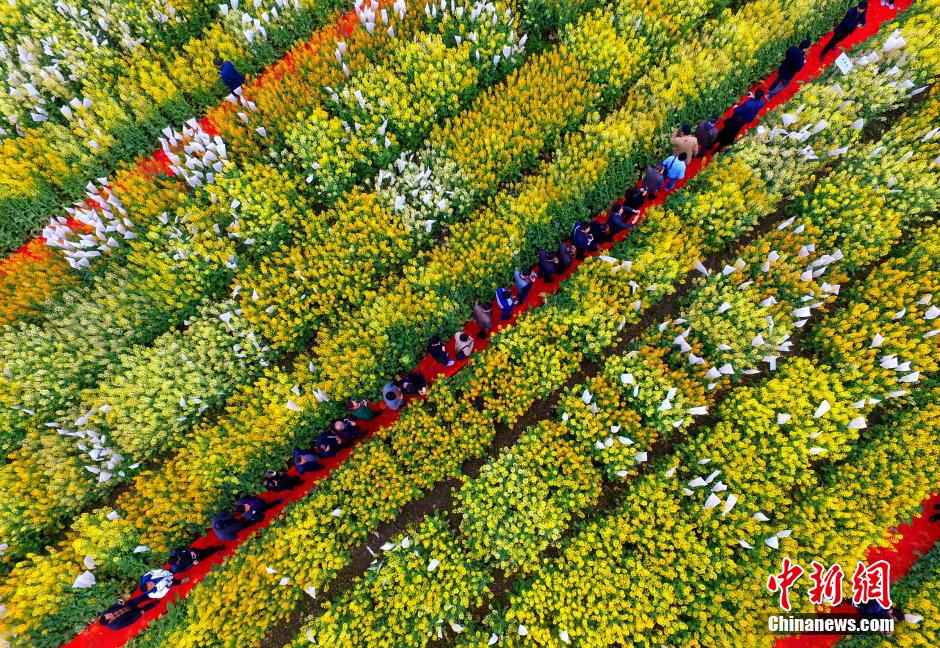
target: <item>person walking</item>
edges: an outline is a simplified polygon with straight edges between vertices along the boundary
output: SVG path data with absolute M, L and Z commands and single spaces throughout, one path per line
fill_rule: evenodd
M 820 58 L 824 59 L 829 52 L 857 29 L 866 24 L 867 2 L 863 1 L 849 9 L 843 18 L 834 30 L 833 35 L 821 51 Z
M 766 103 L 763 89 L 757 89 L 736 106 L 731 116 L 724 124 L 718 135 L 717 142 L 719 148 L 727 147 L 733 143 L 742 129 L 754 120 Z
M 398 385 L 393 382 L 389 382 L 384 386 L 382 391 L 385 404 L 390 410 L 397 411 L 404 405 L 404 394 Z
M 269 504 L 260 498 L 253 496 L 245 496 L 236 501 L 235 508 L 235 515 L 248 523 L 256 523 L 263 519 L 265 511 L 276 503 Z
M 611 241 L 613 237 L 613 232 L 610 223 L 606 220 L 602 221 L 594 219 L 590 221 L 590 228 L 592 237 L 597 245 L 605 244 Z
M 699 156 L 704 155 L 714 144 L 718 136 L 718 127 L 717 129 L 718 118 L 713 117 L 702 121 L 696 126 L 695 136 L 699 146 Z
M 219 550 L 222 547 L 216 546 L 201 548 L 186 547 L 184 548 L 177 548 L 171 551 L 168 563 L 169 571 L 175 574 L 185 571 L 199 564 L 199 562 Z
M 685 152 L 672 155 L 663 160 L 661 167 L 665 170 L 666 181 L 665 188 L 668 191 L 672 190 L 678 182 L 684 178 L 686 171 L 686 164 L 687 156 Z
M 427 394 L 428 385 L 424 375 L 417 371 L 412 371 L 402 378 L 398 379 L 397 383 L 404 394 L 410 396 L 419 395 L 423 396 Z
M 182 580 L 175 578 L 174 573 L 168 570 L 162 569 L 154 569 L 142 575 L 139 582 L 139 586 L 142 592 L 150 599 L 163 599 L 173 585 L 182 584 Z
M 312 450 L 306 450 L 294 447 L 292 454 L 292 458 L 293 464 L 298 474 L 302 475 L 308 472 L 319 470 L 323 468 L 318 459 L 318 455 Z
M 607 222 L 611 236 L 612 237 L 618 233 L 630 227 L 628 222 L 629 218 L 626 211 L 625 201 L 621 201 L 619 204 L 615 204 L 608 212 Z
M 664 182 L 664 171 L 661 166 L 653 166 L 651 165 L 646 167 L 643 175 L 642 184 L 647 194 L 651 200 L 656 198 L 657 194 Z
M 573 244 L 567 241 L 563 241 L 559 246 L 557 257 L 558 257 L 558 271 L 559 273 L 563 272 L 570 267 L 576 254 L 577 250 Z
M 461 361 L 467 359 L 473 351 L 474 343 L 472 336 L 463 331 L 459 331 L 454 335 L 456 359 Z
M 492 309 L 489 304 L 483 305 L 475 303 L 472 310 L 474 320 L 481 329 L 478 335 L 479 339 L 485 340 L 492 330 Z
M 219 71 L 220 80 L 228 87 L 229 91 L 233 93 L 244 84 L 245 78 L 231 61 L 227 60 L 223 61 L 222 59 L 217 57 L 214 62 Z
M 496 291 L 496 300 L 500 310 L 502 322 L 510 319 L 514 308 L 517 304 L 510 291 L 504 287 L 499 287 Z
M 263 484 L 266 489 L 275 492 L 282 492 L 291 490 L 302 483 L 300 479 L 296 476 L 290 475 L 284 472 L 271 470 L 266 472 L 263 478 Z
M 348 403 L 347 408 L 351 416 L 356 419 L 362 421 L 369 421 L 377 417 L 380 414 L 370 408 L 368 400 L 364 399 L 350 399 Z
M 791 46 L 787 51 L 783 61 L 778 70 L 777 78 L 768 93 L 768 98 L 772 99 L 777 94 L 789 85 L 793 79 L 805 65 L 805 59 L 806 51 L 810 45 L 810 41 L 806 39 L 797 46 Z
M 545 250 L 539 250 L 538 255 L 538 262 L 541 273 L 545 283 L 552 283 L 554 280 L 554 274 L 558 271 L 559 261 L 557 253 L 549 252 Z
M 680 129 L 676 129 L 672 134 L 671 141 L 673 148 L 673 153 L 677 156 L 682 153 L 686 153 L 686 159 L 690 160 L 696 157 L 699 152 L 699 144 L 697 138 L 692 133 L 690 125 L 683 125 Z
M 113 605 L 106 609 L 98 618 L 100 624 L 112 630 L 118 630 L 126 628 L 142 617 L 144 612 L 157 606 L 157 602 L 152 602 L 142 605 L 145 601 L 149 601 L 148 596 L 142 595 L 125 601 L 119 600 Z
M 517 303 L 524 303 L 532 287 L 538 276 L 535 271 L 524 273 L 517 269 L 514 273 L 514 284 L 517 290 Z
M 429 354 L 437 363 L 446 367 L 452 366 L 455 362 L 450 357 L 445 346 L 441 341 L 438 336 L 434 336 L 429 343 L 427 349 Z
M 628 226 L 632 227 L 639 215 L 641 210 L 647 199 L 648 194 L 644 186 L 630 188 L 626 193 L 622 205 L 624 218 Z
M 211 526 L 214 532 L 219 539 L 223 541 L 233 541 L 237 538 L 237 533 L 250 525 L 243 521 L 239 520 L 229 512 L 224 512 L 218 514 L 212 518 Z
M 594 238 L 589 224 L 579 221 L 572 227 L 571 240 L 576 249 L 576 255 L 577 259 L 584 259 L 587 252 L 597 250 L 597 244 Z

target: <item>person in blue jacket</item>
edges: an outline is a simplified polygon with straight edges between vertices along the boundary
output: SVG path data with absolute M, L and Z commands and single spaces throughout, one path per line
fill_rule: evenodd
M 496 291 L 496 300 L 501 313 L 501 320 L 504 321 L 510 319 L 516 302 L 511 293 L 506 287 L 499 287 Z
M 220 78 L 232 93 L 244 84 L 245 78 L 238 70 L 232 62 L 227 60 L 223 61 L 222 59 L 217 57 L 214 62 L 219 71 Z
M 265 511 L 276 503 L 269 504 L 260 498 L 253 496 L 245 496 L 236 501 L 235 508 L 235 512 L 236 516 L 249 523 L 256 523 L 263 519 Z
M 295 447 L 292 453 L 292 462 L 298 474 L 301 475 L 305 473 L 322 469 L 323 467 L 318 460 L 317 453 L 312 450 L 306 450 Z
M 537 279 L 537 274 L 535 271 L 523 272 L 516 268 L 513 276 L 514 280 L 514 284 L 517 290 L 517 302 L 521 304 L 526 300 L 531 289 Z
M 758 89 L 748 95 L 746 99 L 736 106 L 731 116 L 725 122 L 718 136 L 718 147 L 723 148 L 730 145 L 734 142 L 741 130 L 755 119 L 760 111 L 765 106 L 766 101 L 763 89 Z

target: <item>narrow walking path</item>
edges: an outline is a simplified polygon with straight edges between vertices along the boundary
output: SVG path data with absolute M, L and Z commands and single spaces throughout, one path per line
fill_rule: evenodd
M 124 629 L 115 631 L 94 622 L 64 647 L 69 648 L 117 648 L 124 645 L 165 612 L 170 602 L 183 598 L 216 565 L 235 552 L 239 545 L 252 535 L 270 524 L 286 506 L 306 496 L 320 480 L 325 478 L 356 449 L 351 447 L 330 458 L 321 461 L 325 469 L 301 476 L 302 483 L 287 493 L 264 492 L 257 495 L 268 502 L 281 501 L 266 512 L 264 520 L 241 532 L 234 541 L 221 543 L 210 531 L 190 545 L 197 548 L 222 547 L 209 557 L 181 575 L 187 581 L 176 586 L 138 621 Z M 787 89 L 774 97 L 761 112 L 756 120 L 743 129 L 742 133 L 756 126 L 766 112 L 788 101 L 798 91 L 799 83 L 815 79 L 839 56 L 839 47 L 821 60 L 820 51 L 832 34 L 826 34 L 808 50 L 804 68 Z M 561 283 L 573 274 L 582 261 L 574 260 L 569 268 L 548 285 L 540 277 L 532 288 L 526 301 L 516 307 L 510 320 L 498 321 L 498 308 L 494 302 L 494 334 L 511 325 L 520 314 L 540 306 L 546 297 L 558 291 Z M 866 26 L 843 41 L 841 47 L 846 49 L 867 39 L 876 33 L 883 24 L 911 5 L 911 0 L 899 0 L 896 11 L 881 7 L 878 0 L 870 0 Z M 427 355 L 415 368 L 425 376 L 429 383 L 438 378 L 456 374 L 468 361 L 458 362 L 446 369 Z M 400 412 L 383 411 L 381 415 L 371 421 L 358 423 L 369 438 L 375 431 L 396 422 Z M 710 161 L 711 156 L 707 155 L 688 164 L 686 176 L 672 191 L 678 191 Z M 616 235 L 613 242 L 602 245 L 592 256 L 602 254 L 629 235 L 629 230 Z M 635 220 L 641 221 L 650 205 L 663 203 L 667 192 L 661 192 L 657 199 L 647 204 Z M 775 80 L 774 73 L 754 86 L 768 88 Z M 463 329 L 474 337 L 480 329 L 471 321 Z M 486 340 L 476 340 L 475 353 L 488 346 L 491 336 Z M 448 343 L 448 350 L 453 357 L 453 339 Z M 732 113 L 730 108 L 722 117 L 722 122 Z M 596 218 L 606 220 L 606 213 Z

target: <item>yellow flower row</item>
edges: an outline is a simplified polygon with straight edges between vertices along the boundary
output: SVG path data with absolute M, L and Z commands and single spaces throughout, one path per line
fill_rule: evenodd
M 923 428 L 940 414 L 936 402 L 908 415 L 889 414 L 886 423 L 831 474 L 803 469 L 777 485 L 783 488 L 802 480 L 809 488 L 791 491 L 792 503 L 776 500 L 762 489 L 771 482 L 764 480 L 749 492 L 723 472 L 705 487 L 689 488 L 694 477 L 724 469 L 728 458 L 755 471 L 788 460 L 788 454 L 768 445 L 759 453 L 764 432 L 775 427 L 776 410 L 789 408 L 789 399 L 801 393 L 800 378 L 824 375 L 828 370 L 800 359 L 767 385 L 774 393 L 756 387 L 735 392 L 719 414 L 730 423 L 745 411 L 722 456 L 700 466 L 701 455 L 690 453 L 682 471 L 658 470 L 635 483 L 617 510 L 588 524 L 562 550 L 562 557 L 543 570 L 532 583 L 517 588 L 506 611 L 490 616 L 488 632 L 480 632 L 459 645 L 482 645 L 493 631 L 500 636 L 500 645 L 563 645 L 565 639 L 578 646 L 633 645 L 770 646 L 774 639 L 760 630 L 766 614 L 776 610 L 776 599 L 765 591 L 767 576 L 778 570 L 781 557 L 788 555 L 803 566 L 816 559 L 827 565 L 839 561 L 850 570 L 872 542 L 883 542 L 885 530 L 915 508 L 940 477 L 935 466 L 925 466 L 923 455 L 937 457 Z M 718 483 L 729 486 L 717 492 L 721 505 L 703 511 L 703 503 Z M 809 611 L 803 587 L 792 594 L 802 611 Z M 739 493 L 739 501 L 725 514 L 728 493 Z M 874 505 L 864 494 L 883 493 Z M 898 463 L 888 469 L 887 456 Z M 525 627 L 526 637 L 519 637 L 519 626 Z M 717 437 L 718 427 L 708 433 Z
M 845 648 L 877 648 L 891 645 L 906 648 L 920 647 L 925 648 L 940 644 L 940 630 L 937 623 L 940 598 L 940 548 L 935 546 L 931 551 L 919 559 L 910 572 L 892 586 L 891 595 L 897 609 L 905 611 L 905 615 L 915 615 L 922 618 L 919 622 L 897 623 L 893 634 L 888 636 L 878 635 L 856 635 L 846 638 L 842 643 Z
M 639 645 L 761 645 L 759 627 L 741 627 L 740 618 L 760 619 L 772 609 L 763 590 L 764 576 L 776 569 L 780 554 L 764 546 L 753 553 L 763 563 L 756 569 L 742 549 L 768 539 L 778 530 L 751 516 L 755 511 L 778 520 L 790 505 L 794 493 L 812 493 L 818 478 L 808 471 L 816 447 L 826 446 L 826 460 L 856 459 L 857 453 L 832 436 L 836 419 L 847 438 L 857 438 L 860 427 L 850 423 L 859 410 L 837 376 L 842 369 L 825 369 L 801 359 L 787 365 L 782 374 L 759 389 L 738 390 L 721 407 L 719 424 L 679 453 L 680 461 L 668 460 L 658 468 L 666 470 L 638 484 L 621 510 L 579 533 L 558 563 L 541 573 L 533 585 L 521 588 L 506 615 L 491 618 L 492 630 L 502 635 L 501 645 L 516 645 L 519 625 L 524 626 L 527 639 L 541 645 L 561 645 L 562 637 L 586 646 L 633 642 Z M 911 448 L 930 447 L 929 434 L 920 433 L 923 445 L 891 442 L 906 458 L 887 472 L 895 479 L 902 474 L 911 490 L 875 485 L 869 492 L 901 493 L 900 511 L 914 510 L 940 477 L 935 468 L 923 471 L 924 460 L 911 454 Z M 708 484 L 724 484 L 729 490 L 714 489 L 724 500 L 728 491 L 747 504 L 744 516 L 738 503 L 731 514 L 702 512 L 704 494 L 683 506 L 684 497 L 703 485 L 695 483 L 717 468 L 721 471 L 718 480 L 708 477 Z M 884 530 L 897 522 L 898 508 L 887 506 L 887 518 L 866 519 L 864 528 L 852 531 L 851 543 L 860 560 L 867 545 L 881 541 Z M 796 540 L 808 546 L 802 562 L 819 559 L 819 538 L 842 538 L 834 529 L 809 529 L 780 521 L 776 526 L 793 526 Z M 936 234 L 899 260 L 885 264 L 906 264 L 937 248 Z M 917 427 L 929 426 L 940 412 L 935 405 L 914 415 Z M 625 564 L 611 541 L 628 543 L 638 548 Z M 838 489 L 830 489 L 819 502 L 840 507 L 843 500 Z M 865 484 L 871 465 L 860 459 L 855 482 Z M 845 499 L 864 517 L 868 509 L 862 497 L 849 496 Z M 599 416 L 606 425 L 604 400 L 596 399 L 602 410 L 595 415 L 581 405 L 585 420 Z M 715 617 L 714 611 L 730 603 L 746 608 Z M 793 546 L 787 534 L 774 540 L 783 552 Z M 671 612 L 677 600 L 683 601 L 685 623 Z M 487 641 L 491 632 L 474 635 L 463 646 Z M 920 291 L 937 279 L 935 263 Z M 825 545 L 826 564 L 833 562 L 832 544 Z M 689 510 L 689 526 L 678 513 L 684 506 Z M 818 398 L 834 404 L 822 413 Z M 642 581 L 622 580 L 631 574 L 642 574 Z M 566 408 L 581 397 L 573 393 Z M 586 605 L 586 587 L 594 592 Z M 915 407 L 922 407 L 922 399 L 914 398 Z M 599 581 L 611 588 L 595 589 Z M 855 564 L 842 554 L 843 564 Z M 595 395 L 596 383 L 587 387 Z M 684 466 L 677 479 L 675 468 Z M 897 288 L 908 280 L 900 277 Z M 781 421 L 781 411 L 790 417 Z M 917 335 L 915 326 L 907 334 Z

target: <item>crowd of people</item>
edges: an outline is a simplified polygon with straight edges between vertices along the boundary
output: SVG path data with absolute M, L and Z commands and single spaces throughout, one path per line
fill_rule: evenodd
M 540 249 L 537 253 L 537 270 L 516 270 L 513 275 L 515 294 L 507 287 L 498 287 L 494 295 L 500 321 L 509 320 L 516 308 L 525 302 L 539 277 L 550 285 L 577 260 L 581 260 L 620 233 L 632 229 L 638 221 L 644 205 L 664 190 L 670 191 L 685 178 L 689 164 L 695 159 L 718 151 L 732 144 L 772 98 L 789 86 L 805 64 L 809 40 L 788 49 L 769 90 L 758 87 L 733 106 L 731 113 L 723 123 L 716 117 L 701 120 L 694 128 L 688 124 L 680 126 L 671 134 L 672 153 L 658 164 L 644 167 L 637 183 L 609 208 L 606 217 L 574 223 L 570 238 L 553 250 Z M 263 478 L 264 487 L 271 492 L 287 492 L 302 485 L 302 475 L 325 468 L 322 461 L 353 445 L 365 435 L 359 424 L 377 418 L 382 410 L 399 411 L 409 397 L 424 396 L 428 388 L 427 378 L 418 370 L 389 381 L 382 389 L 382 403 L 374 406 L 366 399 L 351 399 L 348 404 L 348 416 L 335 421 L 319 433 L 309 448 L 294 448 L 286 470 L 267 472 Z M 139 579 L 140 594 L 116 602 L 99 616 L 100 624 L 112 629 L 125 628 L 135 622 L 173 587 L 189 580 L 177 577 L 222 547 L 213 546 L 202 549 L 189 547 L 173 550 L 165 569 L 150 570 Z M 212 518 L 211 528 L 219 541 L 230 542 L 236 540 L 239 533 L 263 520 L 267 511 L 279 504 L 281 500 L 266 501 L 256 496 L 243 496 L 236 501 L 233 508 L 219 513 Z M 453 355 L 439 336 L 432 337 L 427 347 L 428 354 L 440 367 L 449 368 L 470 357 L 474 350 L 474 336 L 461 329 L 453 337 Z M 823 56 L 865 23 L 866 2 L 850 8 L 821 52 Z M 472 308 L 472 318 L 479 330 L 476 337 L 485 341 L 494 328 L 493 305 L 476 302 Z M 233 92 L 243 84 L 245 79 L 232 62 L 216 59 L 221 81 Z M 883 6 L 894 7 L 894 0 L 881 0 Z M 866 610 L 862 613 L 885 614 L 883 610 Z M 940 522 L 940 511 L 930 519 Z

